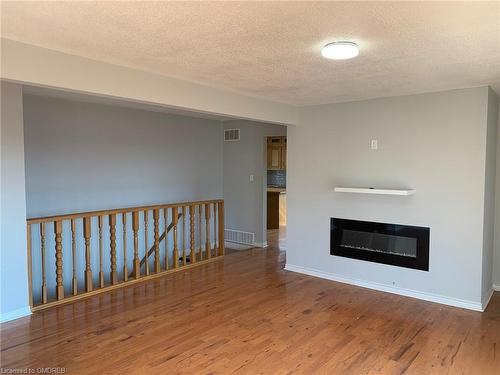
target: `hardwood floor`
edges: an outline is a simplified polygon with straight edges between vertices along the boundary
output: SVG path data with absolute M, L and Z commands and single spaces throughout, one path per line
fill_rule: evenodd
M 285 254 L 277 248 L 279 233 L 275 232 L 269 235 L 270 247 L 266 250 L 258 248 L 230 253 L 224 260 L 46 311 L 1 326 L 1 365 L 3 369 L 14 368 L 65 367 L 68 374 L 349 374 L 500 374 L 500 293 L 495 293 L 486 312 L 482 314 L 310 277 L 282 270 Z

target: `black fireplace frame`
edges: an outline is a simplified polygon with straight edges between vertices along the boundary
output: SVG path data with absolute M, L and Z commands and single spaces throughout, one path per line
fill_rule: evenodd
M 429 270 L 429 250 L 430 228 L 386 223 L 361 221 L 337 218 L 331 218 L 330 243 L 330 254 L 332 255 L 367 261 L 427 271 Z M 358 231 L 416 238 L 417 242 L 416 257 L 412 257 L 360 249 L 348 248 L 341 245 L 341 234 L 344 229 Z

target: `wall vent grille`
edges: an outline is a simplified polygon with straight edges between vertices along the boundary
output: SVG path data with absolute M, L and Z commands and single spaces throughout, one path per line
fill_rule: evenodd
M 240 141 L 240 129 L 225 129 L 224 132 L 224 141 Z
M 252 245 L 252 247 L 255 243 L 255 235 L 254 233 L 235 230 L 229 229 L 225 229 L 225 241 L 231 242 L 248 245 Z

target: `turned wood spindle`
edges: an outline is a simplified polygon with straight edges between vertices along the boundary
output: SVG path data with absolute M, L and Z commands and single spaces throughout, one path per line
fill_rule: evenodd
M 46 272 L 46 249 L 45 228 L 45 224 L 43 221 L 40 225 L 41 247 L 41 253 L 42 281 L 42 303 L 47 303 L 48 298 L 47 295 Z
M 192 205 L 189 206 L 190 226 L 190 263 L 192 264 L 196 262 L 195 245 L 195 224 L 194 226 L 195 220 L 194 222 L 195 207 Z
M 71 223 L 72 245 L 72 261 L 73 265 L 72 276 L 72 292 L 73 296 L 78 294 L 77 274 L 76 247 L 76 224 L 74 219 L 71 219 Z
M 205 250 L 207 259 L 211 259 L 211 255 L 210 234 L 210 204 L 205 204 L 205 216 L 206 232 L 206 236 L 205 240 L 206 240 L 205 246 Z
M 185 206 L 182 206 L 182 254 L 183 264 L 185 267 L 186 263 L 186 210 Z
M 125 212 L 123 213 L 122 214 L 122 223 L 123 243 L 123 275 L 124 281 L 128 281 L 127 257 L 127 234 L 126 229 L 127 213 Z
M 139 226 L 139 213 L 138 211 L 134 211 L 133 213 L 132 211 L 132 225 L 134 241 L 134 250 L 133 271 L 133 275 L 135 279 L 141 278 L 140 277 L 140 271 L 139 248 L 138 236 Z
M 165 254 L 164 252 L 165 262 L 165 270 L 167 270 L 169 269 L 168 242 L 168 209 L 166 208 L 164 208 L 164 223 L 165 231 L 164 246 Z
M 199 260 L 203 260 L 203 254 L 202 235 L 202 204 L 198 205 L 198 231 L 199 251 Z
M 224 201 L 220 201 L 216 204 L 218 204 L 218 234 L 219 232 L 218 238 L 219 242 L 218 251 L 218 255 L 222 257 L 225 253 L 225 249 L 224 238 L 225 238 L 224 231 Z
M 62 221 L 54 221 L 55 244 L 56 266 L 56 299 L 60 300 L 64 298 L 63 273 L 63 265 L 62 242 Z
M 116 247 L 116 214 L 109 214 L 109 221 L 110 243 L 110 281 L 112 285 L 116 285 L 118 281 L 117 272 L 117 267 L 116 262 L 117 264 Z
M 93 287 L 92 275 L 91 264 L 91 247 L 90 243 L 91 237 L 91 217 L 83 217 L 83 231 L 85 242 L 85 257 L 86 261 L 85 276 L 85 288 L 86 292 L 92 291 Z
M 153 212 L 154 232 L 154 272 L 158 274 L 161 270 L 160 265 L 160 259 L 159 238 L 159 210 L 154 208 Z
M 173 234 L 173 264 L 174 268 L 178 268 L 179 266 L 179 261 L 178 242 L 177 233 L 178 227 L 177 229 L 178 219 L 178 207 L 172 207 L 172 212 Z
M 218 204 L 214 203 L 213 208 L 213 228 L 214 242 L 213 251 L 216 257 L 218 255 L 217 246 L 217 205 Z
M 103 237 L 102 233 L 103 227 L 103 220 L 102 216 L 98 216 L 98 227 L 99 249 L 99 271 L 98 275 L 99 281 L 99 287 L 102 288 L 104 287 L 104 282 L 103 261 Z
M 150 274 L 149 263 L 149 258 L 148 249 L 149 251 L 148 244 L 148 215 L 148 210 L 144 210 L 144 231 L 145 235 L 144 239 L 145 243 L 145 274 L 146 276 Z

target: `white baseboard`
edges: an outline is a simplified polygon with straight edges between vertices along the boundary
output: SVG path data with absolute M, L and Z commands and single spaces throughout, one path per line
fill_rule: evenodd
M 405 296 L 446 305 L 482 312 L 484 311 L 483 304 L 478 302 L 453 298 L 440 295 L 391 286 L 384 284 L 361 280 L 333 274 L 314 269 L 288 264 L 285 265 L 285 270 L 296 272 L 321 278 L 371 289 Z
M 482 310 L 483 312 L 486 308 L 491 299 L 492 295 L 493 297 L 494 290 L 493 285 L 492 287 L 488 293 L 485 297 L 482 302 Z
M 500 292 L 500 285 L 495 285 L 494 283 L 493 288 L 493 290 L 499 292 Z
M 258 247 L 264 248 L 268 247 L 268 243 L 266 240 L 265 242 L 259 243 L 258 244 L 257 242 L 253 244 Z
M 7 312 L 0 314 L 0 323 L 3 323 L 16 319 L 31 315 L 31 310 L 29 306 L 27 306 L 22 308 Z

